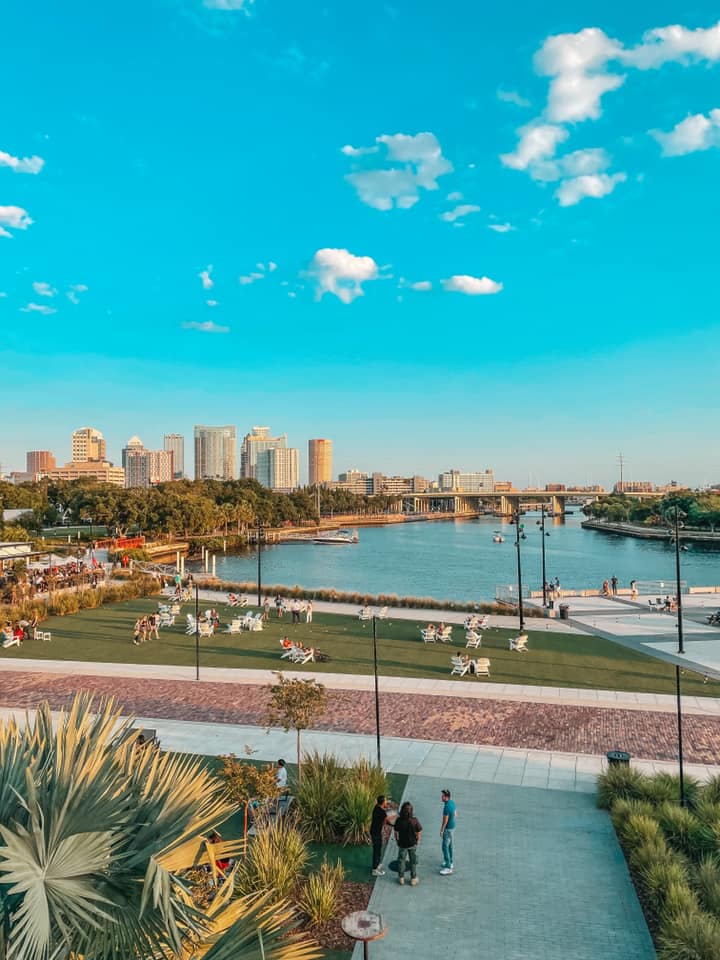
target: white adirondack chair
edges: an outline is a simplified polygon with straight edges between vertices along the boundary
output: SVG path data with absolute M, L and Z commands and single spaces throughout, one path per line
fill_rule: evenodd
M 477 658 L 475 672 L 476 677 L 483 676 L 490 677 L 490 662 L 489 658 Z
M 437 634 L 435 630 L 421 629 L 421 636 L 425 644 L 426 643 L 435 643 Z
M 509 639 L 509 650 L 517 652 L 529 652 L 527 648 L 528 637 L 525 633 Z
M 451 676 L 455 675 L 461 677 L 467 674 L 470 668 L 470 664 L 466 662 L 461 658 L 456 656 L 457 657 L 451 657 Z
M 472 648 L 479 649 L 481 645 L 482 639 L 482 635 L 474 630 L 469 630 L 466 634 L 466 648 Z

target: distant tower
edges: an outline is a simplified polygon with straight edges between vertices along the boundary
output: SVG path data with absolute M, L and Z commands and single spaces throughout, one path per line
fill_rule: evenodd
M 245 436 L 241 446 L 241 462 L 240 477 L 245 478 L 255 479 L 269 487 L 267 479 L 267 470 L 268 458 L 263 458 L 264 467 L 259 467 L 259 462 L 263 454 L 272 449 L 283 449 L 287 447 L 287 434 L 276 437 L 270 437 L 270 428 L 266 426 L 253 426 L 252 432 Z
M 101 432 L 91 427 L 85 427 L 74 431 L 72 435 L 72 462 L 103 462 L 106 458 L 106 442 Z
M 176 433 L 164 435 L 164 450 L 172 452 L 173 456 L 173 479 L 183 479 L 185 473 L 184 440 L 184 436 Z
M 308 440 L 308 481 L 311 486 L 329 483 L 332 479 L 332 440 L 320 438 Z
M 231 480 L 236 478 L 236 426 L 223 426 L 219 427 L 196 425 L 194 429 L 195 461 L 195 479 L 208 479 Z
M 39 475 L 43 475 L 49 471 L 56 469 L 56 460 L 54 455 L 49 451 L 28 451 L 26 455 L 26 472 L 34 478 Z

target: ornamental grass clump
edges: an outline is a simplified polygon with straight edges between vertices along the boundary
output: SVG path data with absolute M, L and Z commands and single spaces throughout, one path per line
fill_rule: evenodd
M 298 907 L 306 916 L 310 926 L 320 926 L 330 921 L 335 916 L 340 893 L 345 877 L 344 866 L 339 858 L 333 866 L 325 858 L 317 871 L 309 875 L 298 900 Z
M 663 835 L 660 825 L 657 820 L 650 816 L 642 814 L 633 814 L 627 818 L 618 831 L 623 844 L 631 849 L 648 842 L 656 842 L 662 839 Z
M 630 766 L 612 766 L 598 776 L 597 781 L 598 792 L 597 797 L 597 806 L 603 809 L 611 810 L 615 801 L 619 799 L 633 800 L 640 800 L 647 799 L 648 778 L 635 768 Z
M 347 844 L 365 844 L 370 842 L 370 836 L 369 832 L 373 809 L 375 802 L 375 796 L 367 785 L 354 778 L 345 780 L 340 803 L 339 820 L 342 831 L 342 843 Z
M 274 901 L 293 896 L 300 884 L 309 856 L 305 836 L 293 816 L 286 815 L 282 817 L 270 818 L 258 817 L 255 822 L 256 835 L 248 846 L 247 854 L 238 868 L 237 883 L 239 890 L 244 894 L 267 891 Z
M 713 847 L 713 836 L 707 825 L 701 822 L 693 812 L 676 804 L 665 802 L 658 807 L 657 815 L 664 834 L 670 846 L 676 850 L 685 854 L 691 859 L 697 861 Z
M 680 795 L 680 776 L 665 772 L 661 772 L 647 778 L 646 789 L 646 798 L 657 807 L 665 802 L 678 803 Z M 701 796 L 700 786 L 697 780 L 686 775 L 684 779 L 684 789 L 685 805 L 691 809 L 695 807 Z
M 704 856 L 694 871 L 694 885 L 702 907 L 709 913 L 720 919 L 720 864 L 716 855 L 710 855 Z
M 679 914 L 663 926 L 658 937 L 658 960 L 716 960 L 720 955 L 720 923 L 706 914 L 692 912 L 685 915 Z
M 653 817 L 655 812 L 652 804 L 648 801 L 631 799 L 629 800 L 620 798 L 612 805 L 611 818 L 616 832 L 620 835 L 622 827 L 629 817 L 636 815 L 640 815 L 649 817 Z

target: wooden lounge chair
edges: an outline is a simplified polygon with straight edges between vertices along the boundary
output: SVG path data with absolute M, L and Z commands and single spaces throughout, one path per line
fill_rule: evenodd
M 475 672 L 476 677 L 485 676 L 490 677 L 490 662 L 489 658 L 477 658 Z

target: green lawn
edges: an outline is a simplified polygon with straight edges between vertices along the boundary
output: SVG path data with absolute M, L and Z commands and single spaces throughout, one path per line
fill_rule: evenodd
M 481 655 L 491 658 L 491 679 L 479 681 L 471 677 L 456 680 L 460 683 L 505 683 L 664 693 L 674 693 L 674 666 L 601 638 L 561 634 L 545 630 L 546 621 L 539 620 L 537 631 L 530 620 L 529 653 L 510 653 L 507 648 L 507 637 L 516 631 L 495 628 L 484 632 Z M 132 627 L 138 614 L 157 609 L 157 599 L 127 601 L 70 616 L 49 618 L 42 628 L 52 632 L 52 644 L 32 642 L 2 651 L 2 658 L 27 658 L 190 665 L 195 663 L 195 637 L 185 635 L 183 612 L 175 627 L 160 631 L 160 642 L 153 640 L 142 646 L 132 646 Z M 316 613 L 313 624 L 291 625 L 289 614 L 281 621 L 272 618 L 263 631 L 230 635 L 221 632 L 201 641 L 201 666 L 224 668 L 281 669 L 289 674 L 299 668 L 280 658 L 280 639 L 285 634 L 328 653 L 330 662 L 311 665 L 314 673 L 372 674 L 372 627 L 352 617 Z M 451 653 L 465 644 L 463 626 L 454 626 L 455 644 L 424 645 L 419 635 L 420 622 L 390 619 L 378 622 L 379 673 L 390 676 L 449 679 Z M 684 694 L 720 697 L 720 683 L 703 683 L 703 677 L 685 670 L 683 678 Z M 233 611 L 218 609 L 223 623 L 229 620 Z M 193 606 L 186 603 L 184 612 L 192 612 Z

